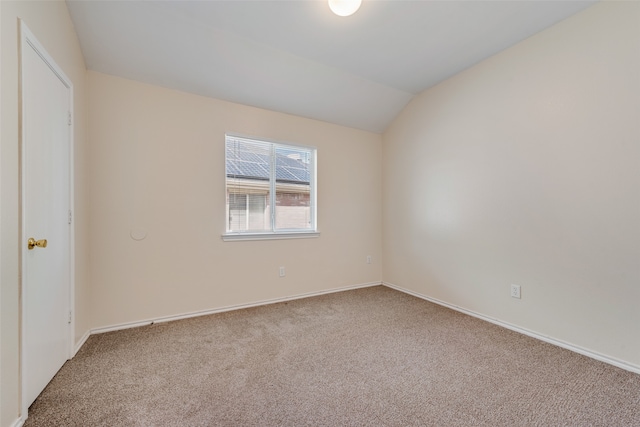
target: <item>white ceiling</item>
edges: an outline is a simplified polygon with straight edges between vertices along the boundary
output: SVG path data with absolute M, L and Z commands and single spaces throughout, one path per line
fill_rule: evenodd
M 339 17 L 332 14 L 324 0 L 270 1 L 134 1 L 67 0 L 88 68 L 101 72 L 156 85 L 380 133 L 385 129 L 414 95 L 492 55 L 586 8 L 595 2 L 570 0 L 440 1 L 364 0 L 360 10 L 351 17 Z

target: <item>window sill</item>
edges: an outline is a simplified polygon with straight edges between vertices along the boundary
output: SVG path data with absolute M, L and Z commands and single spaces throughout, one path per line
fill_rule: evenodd
M 265 233 L 249 233 L 227 234 L 223 234 L 222 237 L 223 241 L 241 241 L 264 240 L 298 239 L 312 238 L 316 238 L 320 236 L 320 232 L 308 232 L 287 232 Z

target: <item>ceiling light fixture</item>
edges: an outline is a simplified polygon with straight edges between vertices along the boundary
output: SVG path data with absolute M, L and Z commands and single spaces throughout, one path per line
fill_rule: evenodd
M 351 15 L 357 11 L 360 7 L 362 0 L 328 0 L 329 7 L 336 15 L 345 17 Z

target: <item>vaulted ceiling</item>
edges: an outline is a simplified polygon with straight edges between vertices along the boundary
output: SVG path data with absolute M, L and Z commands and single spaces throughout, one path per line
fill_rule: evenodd
M 459 72 L 590 6 L 594 1 L 563 0 L 461 1 L 439 1 L 365 0 L 357 13 L 349 17 L 334 16 L 324 0 L 272 1 L 134 1 L 67 0 L 88 68 L 92 70 L 165 87 L 380 133 L 384 130 L 415 95 Z

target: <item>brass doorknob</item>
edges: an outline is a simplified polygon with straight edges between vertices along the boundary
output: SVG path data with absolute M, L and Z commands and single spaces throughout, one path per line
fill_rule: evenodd
M 46 248 L 47 246 L 47 240 L 45 239 L 37 240 L 37 241 L 33 238 L 29 238 L 28 241 L 28 250 L 32 250 L 33 249 L 37 246 L 37 247 Z

